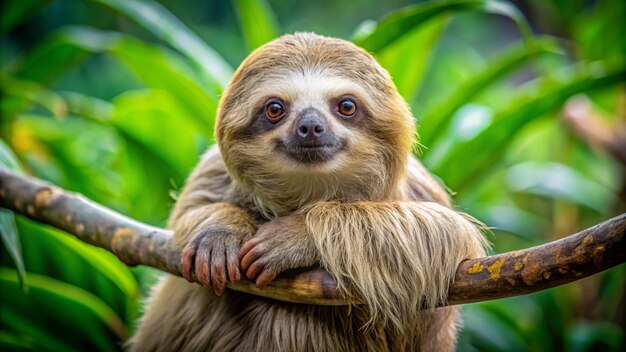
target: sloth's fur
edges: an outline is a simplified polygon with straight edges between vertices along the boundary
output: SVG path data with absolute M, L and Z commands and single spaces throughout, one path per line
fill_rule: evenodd
M 485 241 L 478 226 L 467 216 L 452 209 L 447 194 L 412 154 L 415 138 L 415 121 L 408 107 L 395 88 L 387 72 L 369 54 L 346 41 L 305 33 L 283 36 L 257 49 L 242 63 L 224 93 L 219 107 L 216 131 L 219 148 L 209 149 L 186 183 L 169 220 L 177 245 L 193 255 L 197 249 L 195 273 L 209 285 L 223 286 L 225 280 L 239 280 L 239 261 L 230 261 L 246 240 L 259 236 L 263 242 L 265 270 L 275 273 L 292 268 L 321 265 L 336 278 L 347 298 L 359 299 L 364 305 L 331 307 L 285 303 L 228 290 L 218 297 L 212 290 L 167 274 L 153 290 L 130 348 L 135 351 L 377 351 L 454 350 L 459 316 L 458 307 L 432 308 L 444 301 L 458 264 L 463 260 L 484 255 Z M 331 160 L 321 163 L 300 163 L 277 151 L 275 146 L 290 132 L 297 112 L 312 106 L 323 111 L 329 128 L 344 144 Z M 271 127 L 259 114 L 268 98 L 279 97 L 289 104 L 284 122 Z M 331 113 L 336 98 L 347 95 L 356 98 L 359 114 L 352 119 L 341 119 Z M 220 249 L 202 257 L 202 245 Z M 229 279 L 215 270 L 226 265 Z

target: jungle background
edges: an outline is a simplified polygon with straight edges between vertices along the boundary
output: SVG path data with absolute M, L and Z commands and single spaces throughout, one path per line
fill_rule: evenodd
M 213 143 L 213 123 L 220 94 L 235 69 L 251 50 L 283 33 L 310 31 L 351 40 L 373 53 L 390 74 L 417 117 L 421 160 L 450 188 L 457 206 L 492 227 L 493 253 L 529 247 L 565 236 L 624 212 L 624 160 L 620 161 L 619 147 L 624 148 L 626 116 L 626 1 L 538 0 L 508 2 L 481 0 L 449 0 L 429 2 L 360 0 L 348 2 L 325 0 L 142 1 L 136 0 L 3 0 L 0 27 L 0 164 L 43 178 L 144 222 L 162 227 L 178 192 L 204 149 Z M 123 349 L 122 342 L 131 335 L 140 312 L 140 303 L 159 273 L 147 267 L 128 268 L 111 254 L 85 244 L 61 232 L 0 210 L 0 231 L 3 239 L 0 263 L 0 349 L 7 350 L 68 351 L 111 351 Z M 625 265 L 621 265 L 604 273 L 567 285 L 531 295 L 463 306 L 465 324 L 459 339 L 458 351 L 624 351 Z

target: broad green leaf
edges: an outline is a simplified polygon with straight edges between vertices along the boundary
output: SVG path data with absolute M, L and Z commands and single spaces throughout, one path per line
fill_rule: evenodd
M 114 202 L 119 198 L 121 178 L 114 170 L 114 166 L 119 156 L 118 152 L 119 138 L 111 127 L 104 126 L 100 123 L 69 116 L 59 120 L 35 114 L 22 114 L 17 117 L 12 126 L 12 132 L 15 137 L 12 142 L 15 150 L 34 175 L 49 180 L 63 188 L 82 193 L 88 197 L 102 204 L 115 208 L 120 205 Z
M 206 88 L 183 58 L 164 48 L 115 32 L 104 32 L 85 27 L 66 27 L 40 42 L 34 49 L 29 52 L 20 64 L 16 68 L 15 75 L 24 79 L 42 82 L 49 82 L 70 68 L 76 63 L 94 53 L 107 53 L 120 60 L 140 79 L 149 87 L 166 90 L 178 100 L 185 112 L 199 121 L 203 121 L 212 127 L 218 100 L 217 93 Z
M 576 45 L 576 54 L 577 58 L 591 61 L 624 57 L 626 54 L 626 41 L 623 40 L 623 34 L 626 33 L 626 22 L 622 20 L 626 15 L 626 2 L 619 0 L 604 0 L 596 3 L 592 6 L 583 2 L 567 2 L 557 5 L 550 2 L 546 2 L 547 6 L 558 6 L 561 10 L 563 5 L 570 3 L 574 3 L 573 9 L 566 14 L 561 11 L 557 12 L 567 24 L 567 26 L 572 31 L 571 37 Z
M 556 199 L 563 199 L 595 210 L 600 213 L 606 213 L 610 205 L 615 203 L 614 195 L 615 191 L 607 188 L 588 178 L 566 165 L 554 163 L 525 162 L 515 165 L 508 169 L 507 173 L 508 185 L 513 192 L 517 192 L 533 194 Z
M 472 208 L 472 215 L 479 219 L 484 223 L 487 224 L 495 230 L 502 230 L 516 235 L 525 239 L 529 243 L 532 241 L 536 241 L 538 236 L 540 236 L 548 230 L 550 224 L 547 220 L 532 213 L 514 206 L 482 204 L 478 205 L 474 204 Z M 502 248 L 495 247 L 501 252 Z
M 162 5 L 155 1 L 119 0 L 92 0 L 109 7 L 123 14 L 169 44 L 187 57 L 205 73 L 204 78 L 211 80 L 212 86 L 218 94 L 225 87 L 233 73 L 233 69 L 220 54 L 215 51 L 166 8 Z
M 19 235 L 15 224 L 15 220 L 13 212 L 0 208 L 0 237 L 4 246 L 14 263 L 18 273 L 21 286 L 24 291 L 27 292 L 27 278 Z M 0 168 L 4 167 L 13 171 L 19 174 L 23 173 L 15 156 L 8 145 L 4 141 L 0 139 Z
M 54 33 L 48 37 L 38 41 L 26 54 L 19 58 L 15 64 L 11 66 L 9 74 L 14 78 L 26 81 L 36 82 L 44 85 L 48 85 L 64 73 L 90 57 L 90 51 L 94 50 L 93 46 L 100 47 L 109 43 L 100 43 L 105 38 L 102 36 L 91 36 L 89 41 L 85 41 L 88 46 L 85 48 L 83 43 L 78 43 L 68 42 L 67 38 L 72 32 L 63 31 Z M 93 41 L 92 46 L 87 43 Z
M 481 304 L 464 306 L 464 324 L 459 341 L 459 349 L 462 349 L 464 345 L 468 345 L 481 351 L 519 351 L 521 352 L 526 350 L 525 342 L 520 328 L 516 321 L 504 314 L 499 314 L 497 308 L 490 308 L 485 306 L 483 302 Z M 507 309 L 502 306 L 501 310 Z
M 24 264 L 24 260 L 22 254 L 22 250 L 18 233 L 15 223 L 15 218 L 13 212 L 2 208 L 0 208 L 0 236 L 3 245 L 6 249 L 14 264 L 18 272 L 21 286 L 25 293 L 28 291 L 28 287 L 27 276 Z
M 112 103 L 73 92 L 62 92 L 58 94 L 35 84 L 37 94 L 47 96 L 55 96 L 55 105 L 62 105 L 65 111 L 114 127 L 131 138 L 146 146 L 146 150 L 157 154 L 177 172 L 178 178 L 183 178 L 197 161 L 197 157 L 208 144 L 209 139 L 212 134 L 212 125 L 207 123 L 199 124 L 194 117 L 187 113 L 186 109 L 166 91 L 154 90 L 129 91 L 116 98 Z M 19 81 L 20 85 L 29 86 L 25 82 Z M 22 95 L 29 96 L 29 91 L 24 91 Z M 163 144 L 163 139 L 171 142 Z
M 72 180 L 68 182 L 73 188 L 132 217 L 162 227 L 173 201 L 169 196 L 171 184 L 181 185 L 192 165 L 196 163 L 199 154 L 208 144 L 208 125 L 198 125 L 168 92 L 157 90 L 127 91 L 115 98 L 113 103 L 73 92 L 59 92 L 66 102 L 69 112 L 97 123 L 87 121 L 71 123 L 74 117 L 58 122 L 31 116 L 26 119 L 35 126 L 25 126 L 25 130 L 37 130 L 39 138 L 43 137 L 47 146 L 54 150 L 52 164 L 59 166 L 64 173 L 73 172 Z M 89 154 L 99 153 L 95 147 L 82 148 L 74 146 L 75 140 L 71 136 L 75 131 L 73 125 L 77 128 L 92 131 L 106 127 L 120 138 L 115 138 L 112 144 L 103 143 L 107 138 L 95 137 L 99 142 L 96 146 L 103 146 L 114 152 L 112 164 L 92 163 L 87 167 L 76 169 L 73 165 L 82 165 L 85 158 L 75 154 L 77 150 L 92 150 Z M 59 129 L 69 132 L 62 137 L 56 134 L 61 141 L 51 143 L 39 128 L 39 124 L 45 132 Z M 101 186 L 112 185 L 117 192 L 107 199 L 107 189 Z M 47 166 L 34 169 L 44 172 L 51 168 Z M 83 172 L 92 175 L 91 180 L 83 177 Z M 23 115 L 16 126 L 21 126 L 25 119 Z
M 54 161 L 66 175 L 72 172 L 71 181 L 67 178 L 68 185 L 62 180 L 57 182 L 84 193 L 101 202 L 106 194 L 104 186 L 111 184 L 118 191 L 114 195 L 120 203 L 111 204 L 106 200 L 106 204 L 117 206 L 120 211 L 156 225 L 162 225 L 172 200 L 168 195 L 172 181 L 180 185 L 209 143 L 212 129 L 210 124 L 198 124 L 167 91 L 146 89 L 126 92 L 114 99 L 112 103 L 73 92 L 60 92 L 70 113 L 98 122 L 90 131 L 101 129 L 100 124 L 111 127 L 121 134 L 120 138 L 112 148 L 119 160 L 104 169 L 115 167 L 117 175 L 113 178 L 100 170 L 88 170 L 101 166 L 101 162 L 76 170 L 73 165 L 81 165 L 82 157 L 75 152 L 86 148 L 73 147 L 76 142 L 72 136 L 75 127 L 80 130 L 91 124 L 87 121 L 81 123 L 72 117 L 59 122 L 48 119 L 22 116 L 17 126 L 19 130 L 38 131 L 36 138 L 43 138 L 47 147 L 53 150 Z M 144 192 L 148 184 L 152 192 Z M 83 177 L 83 172 L 95 175 Z M 134 206 L 139 200 L 143 207 Z M 28 120 L 28 126 L 21 127 Z M 34 168 L 44 171 L 48 168 Z M 117 179 L 121 184 L 111 182 Z
M 468 11 L 482 11 L 488 13 L 502 15 L 511 18 L 516 24 L 525 38 L 529 38 L 531 30 L 523 15 L 513 4 L 504 1 L 490 0 L 447 0 L 426 2 L 406 7 L 388 14 L 377 23 L 370 23 L 366 28 L 362 27 L 352 39 L 356 44 L 369 51 L 376 52 L 407 34 L 413 29 L 422 25 L 429 20 L 447 13 L 456 13 Z
M 124 182 L 121 194 L 125 204 L 130 205 L 122 212 L 131 217 L 156 226 L 165 226 L 165 222 L 174 202 L 170 195 L 170 191 L 173 187 L 176 191 L 183 183 L 186 175 L 179 175 L 180 170 L 176 170 L 165 160 L 144 145 L 130 136 L 124 135 L 124 146 L 121 151 L 123 157 L 120 164 L 120 175 L 124 177 Z
M 15 271 L 7 268 L 0 268 L 0 285 L 2 289 L 2 299 L 3 303 L 0 307 L 3 326 L 10 331 L 15 331 L 20 335 L 32 337 L 36 341 L 41 339 L 47 343 L 42 347 L 49 351 L 113 351 L 120 350 L 120 342 L 128 337 L 128 329 L 117 315 L 97 297 L 90 293 L 77 287 L 37 274 L 29 274 L 29 293 L 25 294 L 19 288 L 18 280 Z
M 108 120 L 78 118 L 74 115 L 58 120 L 32 114 L 19 115 L 12 127 L 16 145 L 20 145 L 18 152 L 33 174 L 73 191 L 79 192 L 98 202 L 143 221 L 162 226 L 172 202 L 168 195 L 173 181 L 181 186 L 190 168 L 189 164 L 195 164 L 200 153 L 206 146 L 208 138 L 199 129 L 191 131 L 189 120 L 181 109 L 177 109 L 168 97 L 166 101 L 154 102 L 153 112 L 167 108 L 167 113 L 161 112 L 156 116 L 150 116 L 149 102 L 144 101 L 136 107 L 130 106 L 124 107 L 116 117 L 119 121 L 113 121 L 114 115 Z M 181 144 L 181 150 L 191 145 L 194 151 L 176 158 L 173 153 L 182 137 L 186 138 Z M 182 123 L 171 131 L 164 131 L 170 140 L 158 137 L 162 127 L 169 126 L 177 121 Z M 139 130 L 126 131 L 128 128 L 137 127 L 161 120 L 165 122 L 160 128 L 156 123 L 145 131 Z M 181 136 L 172 136 L 175 131 L 181 132 Z M 75 109 L 68 101 L 68 109 Z M 137 115 L 132 114 L 134 107 Z M 164 150 L 173 152 L 168 155 Z M 170 156 L 166 160 L 161 156 Z
M 32 324 L 24 319 L 18 319 L 8 324 L 0 324 L 0 350 L 13 352 L 22 351 L 48 351 L 52 352 L 61 351 L 78 351 L 78 349 L 66 343 L 50 333 L 45 329 L 33 327 Z M 4 325 L 9 325 L 8 327 Z
M 72 285 L 97 296 L 120 317 L 130 323 L 137 314 L 137 300 L 139 296 L 139 288 L 129 269 L 112 254 L 102 249 L 91 246 L 61 231 L 18 218 L 18 226 L 22 240 L 25 263 L 29 273 L 43 275 Z
M 23 174 L 19 163 L 16 157 L 10 147 L 6 144 L 4 140 L 0 139 L 0 167 L 4 167 L 9 169 L 18 174 Z
M 47 110 L 55 116 L 59 117 L 64 116 L 67 112 L 67 107 L 63 99 L 57 93 L 38 83 L 31 81 L 27 81 L 6 77 L 0 81 L 0 89 L 3 94 L 2 111 L 3 116 L 13 117 L 18 113 L 34 104 Z M 8 103 L 3 99 L 13 100 Z
M 82 94 L 77 92 L 65 91 L 57 92 L 67 106 L 67 110 L 70 114 L 105 123 L 109 123 L 115 110 L 114 106 L 108 101 Z
M 2 8 L 2 14 L 0 17 L 0 33 L 5 33 L 21 23 L 28 18 L 34 15 L 46 5 L 50 3 L 50 0 L 16 0 L 12 1 L 3 1 Z
M 159 280 L 163 275 L 163 271 L 147 266 L 138 266 L 131 268 L 131 272 L 132 272 L 140 288 L 143 297 L 147 297 L 150 295 L 152 287 L 159 282 Z
M 592 322 L 580 321 L 568 329 L 566 340 L 566 350 L 574 352 L 597 351 L 622 351 L 626 338 L 623 328 L 618 324 L 608 321 L 602 321 Z
M 14 352 L 18 351 L 40 351 L 44 350 L 45 343 L 41 340 L 36 340 L 31 337 L 15 333 L 17 332 L 4 330 L 4 328 L 0 326 L 0 350 L 5 351 L 10 351 Z
M 126 37 L 119 40 L 109 49 L 112 54 L 123 62 L 143 81 L 150 87 L 167 91 L 176 98 L 182 109 L 197 120 L 205 123 L 210 129 L 206 132 L 211 133 L 215 114 L 219 98 L 215 93 L 204 89 L 202 84 L 184 62 L 164 49 L 138 41 L 130 37 Z
M 268 3 L 264 0 L 232 0 L 233 4 L 235 8 L 240 27 L 245 41 L 249 50 L 253 50 L 277 37 L 279 33 L 279 27 L 276 19 Z
M 436 18 L 413 30 L 396 41 L 386 46 L 374 54 L 383 67 L 385 67 L 390 74 L 399 92 L 407 101 L 411 101 L 420 85 L 423 76 L 437 41 L 440 37 L 447 22 L 447 16 L 442 16 Z
M 14 134 L 19 137 L 14 143 L 21 145 L 19 152 L 21 157 L 34 175 L 51 181 L 66 189 L 82 193 L 97 202 L 145 222 L 162 226 L 171 206 L 172 201 L 168 194 L 173 181 L 181 186 L 187 173 L 176 169 L 156 153 L 121 130 L 116 130 L 109 120 L 105 125 L 73 116 L 60 120 L 31 114 L 19 116 L 13 125 Z
M 486 68 L 459 85 L 453 92 L 436 103 L 430 105 L 422 116 L 418 117 L 420 124 L 419 132 L 420 142 L 427 147 L 435 144 L 438 140 L 449 127 L 455 112 L 482 92 L 492 87 L 495 82 L 517 70 L 532 59 L 540 55 L 559 52 L 556 41 L 548 38 L 534 39 L 533 51 L 529 51 L 525 44 L 519 43 L 508 48 L 486 64 Z
M 425 158 L 425 162 L 433 172 L 446 180 L 446 184 L 452 189 L 458 192 L 464 191 L 499 160 L 517 132 L 528 123 L 547 113 L 559 108 L 567 99 L 576 94 L 606 87 L 624 82 L 626 75 L 626 66 L 621 64 L 614 66 L 595 63 L 582 66 L 584 72 L 579 74 L 575 78 L 565 82 L 555 82 L 548 86 L 538 89 L 535 94 L 522 98 L 511 104 L 509 108 L 496 114 L 493 123 L 471 140 L 458 143 L 444 156 L 436 160 Z
M 171 165 L 181 175 L 186 175 L 197 161 L 200 154 L 204 149 L 199 147 L 208 145 L 211 128 L 208 124 L 201 125 L 191 117 L 186 115 L 178 102 L 167 91 L 157 90 L 143 90 L 141 91 L 129 91 L 115 98 L 113 102 L 115 110 L 112 120 L 113 125 L 137 141 L 145 145 L 147 149 L 157 154 Z
M 626 266 L 621 265 L 600 275 L 602 281 L 600 286 L 601 290 L 598 300 L 602 302 L 602 307 L 599 309 L 604 316 L 618 316 L 619 312 L 614 311 L 614 307 L 619 307 L 622 303 L 623 299 L 623 295 L 626 291 L 626 283 L 623 279 L 626 275 Z M 626 343 L 626 340 L 622 342 Z

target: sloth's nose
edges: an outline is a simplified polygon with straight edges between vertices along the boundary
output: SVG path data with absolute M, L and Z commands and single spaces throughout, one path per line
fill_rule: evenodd
M 314 147 L 323 144 L 325 135 L 327 134 L 327 127 L 324 118 L 318 110 L 310 109 L 301 114 L 299 119 L 296 124 L 295 133 L 296 141 L 306 147 Z
M 324 122 L 319 119 L 304 119 L 298 124 L 297 133 L 300 138 L 307 138 L 319 136 L 324 133 L 325 129 Z

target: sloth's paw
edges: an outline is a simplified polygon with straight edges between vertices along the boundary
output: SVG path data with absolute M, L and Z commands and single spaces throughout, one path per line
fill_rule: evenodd
M 259 227 L 257 233 L 241 247 L 239 254 L 241 261 L 241 269 L 245 272 L 248 279 L 254 280 L 258 287 L 262 288 L 275 279 L 278 274 L 289 269 L 308 267 L 314 265 L 318 260 L 317 251 L 307 231 L 304 216 L 300 214 L 295 214 L 273 220 Z
M 222 294 L 226 286 L 227 279 L 232 282 L 238 282 L 241 278 L 238 253 L 242 241 L 240 236 L 235 235 L 224 229 L 217 227 L 211 227 L 198 232 L 186 246 L 183 251 L 181 262 L 181 270 L 184 278 L 193 283 L 194 274 L 200 283 L 205 286 L 213 289 L 218 296 Z

